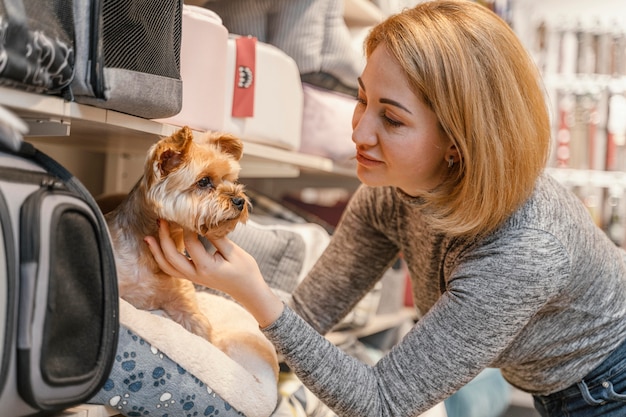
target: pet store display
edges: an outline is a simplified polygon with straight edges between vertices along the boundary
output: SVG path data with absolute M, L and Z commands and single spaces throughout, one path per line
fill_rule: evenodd
M 181 49 L 181 72 L 187 93 L 183 95 L 182 111 L 178 114 L 160 121 L 180 126 L 184 125 L 205 130 L 227 131 L 238 136 L 243 140 L 276 146 L 285 149 L 296 150 L 300 147 L 303 112 L 303 92 L 297 65 L 291 57 L 275 46 L 248 37 L 231 34 L 225 38 L 220 18 L 213 11 L 186 4 L 183 8 L 183 41 Z M 245 112 L 233 112 L 246 98 Z M 201 38 L 207 41 L 198 42 Z
M 182 23 L 182 0 L 155 0 L 148 2 L 137 0 L 98 0 L 89 2 L 76 1 L 74 5 L 77 62 L 75 78 L 71 86 L 71 99 L 78 102 L 146 118 L 168 117 L 179 113 L 182 103 L 182 83 L 180 75 L 180 50 Z
M 233 84 L 226 84 L 227 70 L 234 72 L 236 68 L 227 68 L 226 59 L 227 55 L 228 31 L 223 25 L 219 16 L 210 10 L 185 4 L 182 11 L 182 28 L 180 68 L 181 78 L 183 82 L 183 98 L 180 112 L 168 118 L 159 119 L 159 121 L 180 126 L 188 126 L 193 129 L 204 130 L 219 129 L 230 114 L 225 105 L 225 98 L 227 94 L 233 92 Z
M 354 48 L 349 30 L 344 20 L 342 0 L 316 0 L 304 1 L 282 0 L 214 0 L 208 1 L 196 0 L 192 3 L 199 3 L 217 13 L 230 33 L 239 35 L 256 37 L 259 41 L 275 46 L 292 58 L 296 64 L 303 81 L 349 94 L 354 95 L 358 87 L 356 80 L 365 63 L 360 48 Z
M 0 5 L 0 50 L 6 58 L 0 67 L 0 84 L 35 92 L 59 95 L 69 100 L 147 118 L 168 117 L 179 113 L 182 103 L 182 83 L 180 75 L 180 51 L 182 20 L 182 0 L 160 0 L 151 2 L 120 0 L 97 0 L 88 2 L 68 0 L 41 1 L 35 0 L 4 0 Z
M 552 154 L 548 163 L 549 167 L 554 168 L 553 174 L 574 191 L 586 205 L 596 224 L 604 229 L 612 240 L 619 246 L 625 245 L 624 233 L 625 187 L 621 174 L 626 170 L 626 30 L 620 14 L 607 11 L 623 9 L 623 4 L 617 9 L 619 0 L 603 0 L 603 8 L 595 8 L 591 13 L 583 0 L 568 3 L 568 8 L 560 7 L 559 2 L 551 1 L 529 5 L 528 12 L 526 43 L 540 70 L 546 86 L 546 93 L 552 118 L 553 140 Z
M 360 74 L 362 40 L 368 26 L 382 18 L 382 11 L 394 12 L 406 0 L 366 0 L 377 12 L 356 27 L 344 24 L 339 5 L 352 9 L 358 1 L 315 0 L 310 2 L 319 13 L 311 13 L 307 24 L 293 25 L 294 11 L 305 3 L 286 0 L 193 0 L 160 0 L 153 2 L 98 0 L 87 3 L 55 0 L 67 30 L 76 32 L 73 42 L 60 43 L 73 80 L 49 79 L 46 86 L 33 91 L 60 95 L 68 100 L 160 122 L 169 128 L 187 126 L 197 131 L 212 130 L 232 133 L 247 142 L 328 158 L 340 169 L 352 166 L 351 120 L 356 76 Z M 80 401 L 107 406 L 107 412 L 128 416 L 151 415 L 189 416 L 306 417 L 336 417 L 287 370 L 277 374 L 275 350 L 264 337 L 253 318 L 227 296 L 196 287 L 196 300 L 172 311 L 163 304 L 148 306 L 119 298 L 119 326 L 115 327 L 117 346 L 108 359 L 109 370 Z M 243 225 L 245 202 L 239 210 L 236 203 L 231 238 L 258 259 L 259 267 L 276 292 L 286 300 L 328 242 L 329 233 L 308 223 L 286 224 L 284 217 L 271 219 L 272 224 L 259 225 L 259 205 Z M 601 162 L 617 171 L 626 157 L 619 107 L 625 91 L 612 84 L 607 97 L 580 90 L 580 84 L 560 86 L 572 104 L 562 121 L 574 141 L 563 144 L 570 152 L 561 162 L 572 168 Z M 8 358 L 0 364 L 0 394 L 0 404 L 27 414 L 33 411 L 32 401 L 20 399 L 18 388 L 9 383 L 17 376 L 15 367 Z M 610 223 L 606 223 L 616 242 L 625 242 L 622 222 L 626 200 L 616 187 L 610 189 Z M 137 251 L 146 251 L 142 230 L 132 232 L 128 218 L 112 228 L 118 246 L 135 238 Z M 606 124 L 607 135 L 616 134 L 605 150 L 582 156 L 586 149 L 576 150 L 579 137 L 596 144 L 603 139 L 602 130 Z M 117 137 L 141 127 L 117 122 L 110 128 L 99 121 L 87 130 Z M 375 315 L 380 291 L 367 309 L 363 320 L 351 314 L 342 325 L 351 329 L 362 327 Z M 73 134 L 95 120 L 77 113 L 89 107 L 70 104 Z M 3 10 L 5 4 L 25 4 L 28 14 L 37 8 L 38 0 L 0 0 L 0 22 L 12 14 Z M 157 174 L 168 174 L 173 149 L 156 157 Z M 605 120 L 590 117 L 612 99 L 616 104 Z M 237 89 L 244 90 L 248 102 L 244 113 L 232 112 L 237 105 Z M 204 317 L 199 326 L 182 326 L 191 311 Z M 211 175 L 197 178 L 192 187 L 216 186 Z M 228 31 L 237 19 L 252 18 L 244 25 L 246 31 Z M 23 89 L 19 82 L 7 81 L 7 72 L 0 74 L 0 84 Z M 245 47 L 255 61 L 237 59 Z M 121 215 L 143 219 L 145 211 Z M 80 397 L 53 406 L 73 406 Z M 145 221 L 156 230 L 156 217 Z M 506 4 L 507 14 L 512 1 L 483 3 Z M 245 199 L 239 187 L 235 199 Z M 119 153 L 106 147 L 107 156 Z M 131 237 L 118 237 L 131 230 Z M 280 14 L 280 22 L 270 20 Z M 79 295 L 74 302 L 87 299 Z M 138 118 L 126 118 L 141 124 Z M 127 288 L 120 286 L 123 297 Z
M 104 219 L 93 198 L 78 180 L 61 165 L 20 138 L 26 127 L 7 111 L 0 107 L 0 300 L 0 410 L 10 410 L 12 416 L 32 415 L 38 411 L 52 412 L 85 402 L 103 386 L 113 365 L 119 330 L 117 281 L 112 247 Z

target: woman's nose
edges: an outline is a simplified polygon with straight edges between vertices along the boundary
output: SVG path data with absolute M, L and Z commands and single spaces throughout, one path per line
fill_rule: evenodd
M 356 110 L 352 122 L 352 140 L 357 146 L 372 146 L 377 143 L 374 125 L 366 112 L 360 112 L 358 115 Z

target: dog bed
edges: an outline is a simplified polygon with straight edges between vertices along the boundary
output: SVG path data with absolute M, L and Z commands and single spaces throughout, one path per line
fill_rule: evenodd
M 226 417 L 234 416 L 261 417 L 275 415 L 279 396 L 275 369 L 267 365 L 266 356 L 275 357 L 275 349 L 259 330 L 258 325 L 250 314 L 224 294 L 217 294 L 206 288 L 198 287 L 198 301 L 220 338 L 231 338 L 242 341 L 240 349 L 227 355 L 205 340 L 188 332 L 175 322 L 158 314 L 137 309 L 120 299 L 120 329 L 116 360 L 107 383 L 89 403 L 106 405 L 116 413 L 126 416 L 187 416 Z M 239 225 L 229 236 L 255 257 L 264 276 L 277 293 L 286 300 L 301 278 L 307 263 L 311 263 L 308 247 L 312 236 L 315 243 L 328 238 L 317 225 L 275 226 L 264 226 L 250 220 L 246 225 Z
M 106 405 L 125 416 L 231 416 L 266 417 L 271 415 L 277 404 L 277 363 L 275 350 L 271 344 L 262 334 L 252 316 L 239 305 L 222 297 L 207 293 L 198 293 L 199 304 L 213 325 L 218 340 L 231 340 L 229 356 L 204 339 L 189 332 L 175 322 L 158 314 L 136 309 L 124 300 L 120 300 L 120 336 L 115 363 L 108 381 L 89 403 Z
M 303 84 L 304 102 L 301 144 L 299 150 L 300 152 L 329 158 L 342 167 L 350 168 L 354 167 L 355 146 L 352 140 L 352 117 L 355 105 L 355 98 L 341 93 L 320 88 L 307 84 Z

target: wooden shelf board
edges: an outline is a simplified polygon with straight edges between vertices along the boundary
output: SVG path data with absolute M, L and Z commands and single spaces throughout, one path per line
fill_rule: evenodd
M 93 151 L 109 153 L 145 153 L 150 146 L 161 137 L 169 135 L 180 127 L 114 111 L 67 101 L 60 97 L 41 95 L 4 87 L 0 87 L 0 105 L 9 109 L 30 123 L 58 123 L 69 127 L 69 135 L 27 137 L 27 140 L 37 143 L 46 143 L 71 146 Z M 248 163 L 253 164 L 248 171 L 255 172 L 259 175 L 282 177 L 297 175 L 300 168 L 314 171 L 332 173 L 343 175 L 353 175 L 353 171 L 338 167 L 331 159 L 302 153 L 252 141 L 244 136 L 244 158 L 241 165 Z M 260 169 L 260 164 L 265 164 L 264 168 Z

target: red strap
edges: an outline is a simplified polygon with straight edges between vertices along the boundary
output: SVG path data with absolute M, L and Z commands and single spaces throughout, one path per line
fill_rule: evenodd
M 254 102 L 256 53 L 256 43 L 257 39 L 254 37 L 238 37 L 236 40 L 236 56 L 232 113 L 232 117 L 254 117 Z

